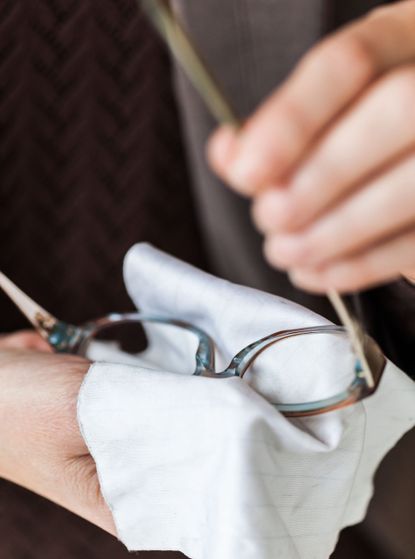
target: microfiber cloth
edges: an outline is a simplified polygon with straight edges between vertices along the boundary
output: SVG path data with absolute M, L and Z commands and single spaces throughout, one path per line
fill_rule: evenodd
M 102 492 L 113 514 L 119 539 L 131 550 L 179 550 L 192 559 L 327 559 L 334 548 L 341 528 L 362 521 L 372 493 L 372 478 L 383 457 L 415 423 L 415 383 L 389 361 L 378 389 L 373 396 L 349 408 L 312 418 L 288 420 L 270 402 L 269 385 L 252 377 L 216 379 L 194 376 L 186 364 L 189 352 L 194 351 L 183 338 L 162 334 L 154 324 L 148 329 L 149 347 L 142 357 L 123 359 L 122 352 L 98 343 L 94 362 L 85 378 L 78 400 L 78 421 L 85 440 L 96 463 Z M 142 243 L 129 250 L 124 265 L 125 282 L 130 296 L 141 312 L 178 318 L 193 323 L 210 334 L 217 344 L 218 369 L 249 343 L 278 330 L 328 324 L 326 320 L 304 308 L 280 298 L 213 277 Z M 294 347 L 284 355 L 276 385 L 282 399 L 289 397 L 313 397 L 319 374 L 326 383 L 340 361 L 339 346 L 324 347 L 325 368 L 305 376 L 304 367 L 312 362 L 311 348 Z

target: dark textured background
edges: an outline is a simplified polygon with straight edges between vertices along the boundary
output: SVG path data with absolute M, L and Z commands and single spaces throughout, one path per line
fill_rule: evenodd
M 0 0 L 0 268 L 46 308 L 68 321 L 79 322 L 116 310 L 127 310 L 130 306 L 121 277 L 122 256 L 131 244 L 142 239 L 202 267 L 206 266 L 188 187 L 188 179 L 171 84 L 168 58 L 161 44 L 136 8 L 135 0 Z M 93 526 L 45 500 L 6 482 L 0 482 L 0 559 L 120 559 L 129 556 L 120 544 Z M 405 461 L 413 435 L 389 457 L 379 474 L 379 490 L 372 509 L 381 507 L 383 514 L 370 514 L 366 524 L 344 533 L 336 558 L 411 559 L 411 528 L 410 503 L 415 502 L 414 486 L 408 487 L 409 471 L 394 476 L 394 464 Z M 13 306 L 0 294 L 0 332 L 13 330 L 27 325 Z M 179 553 L 139 553 L 149 558 L 181 557 Z M 394 537 L 386 541 L 381 535 L 392 532 Z
M 127 310 L 131 305 L 124 291 L 121 272 L 123 256 L 132 243 L 144 240 L 197 265 L 204 266 L 204 259 L 190 196 L 179 125 L 171 87 L 169 61 L 161 43 L 147 24 L 133 0 L 0 0 L 0 268 L 46 308 L 68 321 L 79 322 L 113 311 Z M 5 482 L 0 482 L 0 559 L 118 559 L 129 555 L 113 538 L 47 501 Z M 5 296 L 0 295 L 0 332 L 28 326 Z
M 1 268 L 34 297 L 67 320 L 80 321 L 108 311 L 127 308 L 121 277 L 121 258 L 133 241 L 146 240 L 187 260 L 202 264 L 199 240 L 192 211 L 180 135 L 171 88 L 167 56 L 132 0 L 0 0 L 0 208 Z M 14 329 L 25 322 L 4 297 L 0 297 L 0 329 Z

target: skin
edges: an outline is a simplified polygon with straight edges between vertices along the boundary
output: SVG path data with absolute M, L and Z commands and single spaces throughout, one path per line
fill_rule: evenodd
M 257 227 L 264 235 L 264 254 L 271 265 L 288 271 L 294 282 L 306 290 L 322 293 L 332 288 L 345 292 L 363 289 L 405 276 L 415 280 L 415 1 L 411 0 L 378 9 L 322 41 L 307 54 L 286 81 L 248 120 L 240 132 L 224 126 L 215 133 L 208 145 L 208 157 L 214 170 L 239 193 L 252 198 L 252 216 Z
M 285 83 L 256 111 L 238 134 L 230 128 L 220 128 L 208 145 L 208 156 L 216 172 L 239 192 L 253 199 L 252 211 L 255 224 L 265 235 L 264 248 L 266 257 L 272 265 L 288 270 L 298 285 L 311 291 L 324 292 L 331 286 L 341 291 L 351 291 L 398 278 L 403 275 L 415 280 L 415 0 L 409 0 L 374 12 L 323 41 L 307 54 Z M 79 431 L 76 418 L 77 395 L 90 363 L 81 358 L 51 354 L 47 345 L 33 332 L 25 332 L 0 338 L 0 476 L 40 494 L 115 535 L 115 529 L 111 515 L 101 496 L 95 466 Z
M 115 535 L 115 529 L 111 515 L 101 495 L 94 462 L 86 447 L 79 430 L 76 415 L 76 403 L 80 386 L 89 366 L 87 361 L 78 357 L 53 354 L 45 342 L 34 332 L 25 332 L 0 337 L 0 476 L 37 493 L 66 508 Z

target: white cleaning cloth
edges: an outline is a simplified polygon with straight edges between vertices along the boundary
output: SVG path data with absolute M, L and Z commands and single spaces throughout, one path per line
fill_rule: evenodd
M 119 538 L 131 550 L 179 550 L 192 559 L 327 559 L 334 548 L 341 528 L 362 520 L 371 495 L 373 474 L 383 457 L 405 432 L 415 425 L 415 384 L 392 364 L 388 364 L 378 391 L 374 396 L 346 410 L 311 419 L 290 421 L 282 416 L 257 390 L 267 395 L 267 384 L 252 389 L 246 381 L 236 378 L 221 380 L 192 376 L 183 364 L 189 347 L 177 352 L 177 341 L 160 337 L 157 327 L 150 331 L 150 347 L 143 361 L 128 365 L 100 362 L 92 365 L 80 392 L 78 408 L 79 421 L 84 438 L 96 462 L 103 494 L 113 513 Z M 279 298 L 215 278 L 174 259 L 147 245 L 137 245 L 128 252 L 125 264 L 125 278 L 128 292 L 141 311 L 184 319 L 197 325 L 210 334 L 219 345 L 219 366 L 228 362 L 238 350 L 262 336 L 284 329 L 326 324 L 325 320 L 303 308 Z M 309 350 L 302 352 L 297 350 L 294 355 L 284 357 L 284 365 L 278 384 L 281 395 L 300 397 L 314 393 L 316 378 L 303 375 L 302 360 L 309 365 Z M 332 348 L 327 357 L 327 370 L 339 360 L 338 348 Z M 103 351 L 101 359 L 120 361 L 120 354 Z M 147 369 L 150 362 L 159 370 Z

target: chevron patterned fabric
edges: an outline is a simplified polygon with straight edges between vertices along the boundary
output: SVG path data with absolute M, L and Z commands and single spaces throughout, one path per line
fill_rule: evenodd
M 1 0 L 0 6 L 0 268 L 46 308 L 68 321 L 79 322 L 113 311 L 127 310 L 131 306 L 124 290 L 121 272 L 123 254 L 136 241 L 148 241 L 181 258 L 203 267 L 205 262 L 191 199 L 178 119 L 171 85 L 169 61 L 161 43 L 138 10 L 135 0 Z M 0 558 L 5 559 L 69 558 L 96 559 L 128 557 L 123 546 L 90 525 L 45 500 L 4 482 L 0 482 Z M 0 296 L 0 331 L 11 331 L 28 325 L 5 297 Z
M 0 268 L 43 305 L 69 321 L 82 321 L 112 310 L 128 308 L 121 275 L 122 256 L 133 242 L 145 240 L 198 265 L 204 264 L 190 196 L 177 116 L 172 94 L 167 56 L 133 0 L 3 0 L 0 4 L 0 231 L 1 240 Z M 26 323 L 4 298 L 0 296 L 0 330 L 12 330 Z

